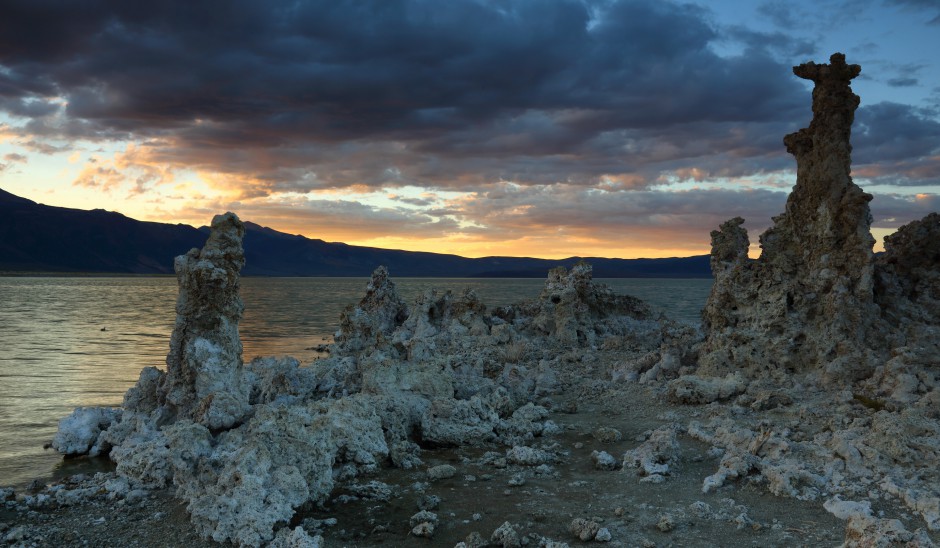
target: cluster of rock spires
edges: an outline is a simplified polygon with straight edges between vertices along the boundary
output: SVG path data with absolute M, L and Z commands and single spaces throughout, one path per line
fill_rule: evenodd
M 207 246 L 177 258 L 175 265 L 179 284 L 176 324 L 171 339 L 166 372 L 148 367 L 126 395 L 122 409 L 82 408 L 63 420 L 52 445 L 63 454 L 108 454 L 117 464 L 117 472 L 138 487 L 157 488 L 174 483 L 179 497 L 186 500 L 194 524 L 206 537 L 252 547 L 272 540 L 277 524 L 286 524 L 298 507 L 327 497 L 336 483 L 376 470 L 386 462 L 407 469 L 421 464 L 419 443 L 428 446 L 500 444 L 526 451 L 525 443 L 554 430 L 546 409 L 532 402 L 559 389 L 553 365 L 543 360 L 532 368 L 525 356 L 537 347 L 590 349 L 599 337 L 628 335 L 658 345 L 662 325 L 646 304 L 593 283 L 589 264 L 553 270 L 542 294 L 536 301 L 499 309 L 491 316 L 472 291 L 459 295 L 428 290 L 410 308 L 401 300 L 384 266 L 375 271 L 362 301 L 343 312 L 330 357 L 304 367 L 292 358 L 260 358 L 243 367 L 238 328 L 243 306 L 238 295 L 244 227 L 233 213 L 215 217 Z
M 700 356 L 700 374 L 720 375 L 739 370 L 752 377 L 766 374 L 777 377 L 804 372 L 823 371 L 822 380 L 833 386 L 868 378 L 897 353 L 918 352 L 917 363 L 937 364 L 938 355 L 917 351 L 908 343 L 924 344 L 938 322 L 940 217 L 936 213 L 903 227 L 885 241 L 886 252 L 876 257 L 872 251 L 874 240 L 870 234 L 871 215 L 867 203 L 873 198 L 855 185 L 850 175 L 850 129 L 860 98 L 852 92 L 849 82 L 861 72 L 858 65 L 847 65 L 843 54 L 833 54 L 830 65 L 804 64 L 794 68 L 795 75 L 814 81 L 813 119 L 809 127 L 786 136 L 783 143 L 797 159 L 797 182 L 787 201 L 785 212 L 773 219 L 774 225 L 760 237 L 762 252 L 757 260 L 748 259 L 748 237 L 741 218 L 731 219 L 712 233 L 712 267 L 715 283 L 703 314 L 705 340 Z M 897 394 L 902 402 L 909 397 Z
M 503 444 L 509 457 L 524 461 L 539 451 L 529 445 L 558 429 L 548 418 L 550 397 L 564 388 L 593 382 L 581 361 L 603 364 L 591 370 L 606 383 L 641 382 L 677 404 L 727 403 L 686 424 L 667 424 L 622 458 L 624 469 L 638 470 L 644 481 L 665 482 L 676 464 L 681 439 L 707 442 L 721 458 L 716 472 L 703 481 L 704 494 L 738 478 L 757 477 L 774 493 L 811 501 L 828 496 L 826 509 L 849 520 L 847 546 L 883 539 L 930 543 L 892 520 L 873 517 L 870 506 L 841 499 L 880 490 L 920 514 L 930 530 L 940 529 L 940 379 L 940 215 L 933 214 L 887 238 L 885 254 L 873 255 L 868 196 L 850 179 L 850 127 L 859 100 L 848 84 L 861 70 L 836 53 L 829 65 L 801 64 L 793 72 L 815 82 L 812 124 L 784 139 L 798 163 L 798 180 L 784 212 L 761 238 L 762 256 L 751 261 L 742 218 L 731 219 L 712 234 L 714 286 L 703 313 L 703 330 L 657 317 L 646 304 L 593 283 L 589 264 L 552 270 L 538 299 L 489 312 L 472 291 L 459 295 L 428 290 L 409 306 L 398 295 L 385 267 L 375 270 L 364 298 L 343 313 L 330 356 L 303 367 L 293 358 L 262 358 L 243 365 L 237 325 L 243 310 L 238 291 L 243 226 L 232 213 L 215 217 L 207 246 L 176 259 L 180 291 L 166 372 L 147 367 L 119 409 L 80 409 L 62 421 L 53 446 L 65 454 L 109 454 L 121 478 L 143 489 L 174 484 L 200 533 L 214 539 L 252 547 L 288 536 L 300 546 L 304 531 L 285 528 L 299 507 L 324 500 L 336 485 L 390 464 L 407 469 L 421 464 L 422 447 Z M 612 455 L 594 452 L 595 466 L 607 470 L 620 467 Z

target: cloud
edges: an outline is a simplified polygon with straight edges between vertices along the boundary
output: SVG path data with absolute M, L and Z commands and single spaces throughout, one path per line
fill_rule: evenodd
M 897 103 L 884 102 L 861 107 L 857 112 L 853 134 L 853 174 L 878 180 L 879 184 L 919 185 L 940 183 L 940 121 L 931 116 L 932 112 Z
M 71 150 L 70 145 L 55 145 L 39 140 L 31 139 L 29 140 L 21 140 L 17 142 L 17 144 L 29 150 L 46 155 L 51 155 Z
M 265 225 L 276 226 L 281 231 L 292 233 L 302 233 L 310 237 L 333 241 L 354 241 L 373 238 L 380 234 L 417 240 L 444 237 L 459 230 L 458 223 L 450 218 L 432 216 L 425 212 L 402 207 L 382 207 L 346 199 L 331 200 L 283 197 L 277 200 L 259 200 L 211 203 L 204 207 L 190 210 L 169 212 L 171 218 L 187 217 L 208 219 L 219 210 L 235 211 L 241 218 Z
M 26 163 L 29 159 L 24 155 L 16 153 L 8 153 L 4 155 L 3 159 L 11 163 Z
M 911 87 L 919 85 L 919 79 L 912 77 L 894 77 L 896 78 L 891 78 L 885 81 L 890 87 Z
M 72 184 L 74 186 L 100 190 L 109 193 L 130 185 L 128 196 L 142 194 L 155 185 L 175 182 L 174 168 L 152 161 L 148 149 L 131 144 L 123 151 L 110 158 L 104 158 L 99 155 L 92 156 L 86 163 Z
M 914 11 L 923 11 L 927 13 L 927 17 L 931 18 L 924 22 L 928 25 L 940 25 L 940 7 L 935 0 L 886 0 L 887 5 L 894 5 L 906 9 Z
M 779 30 L 765 32 L 742 26 L 720 26 L 708 8 L 669 0 L 514 0 L 392 0 L 371 3 L 223 0 L 151 2 L 45 0 L 11 5 L 0 19 L 0 115 L 0 138 L 40 154 L 100 148 L 122 152 L 93 155 L 76 176 L 73 184 L 127 197 L 171 195 L 191 209 L 174 213 L 209 218 L 216 210 L 236 208 L 247 218 L 297 232 L 346 239 L 384 234 L 413 239 L 462 238 L 492 243 L 538 239 L 545 250 L 563 240 L 598 243 L 616 233 L 634 242 L 665 242 L 677 234 L 687 250 L 706 251 L 708 231 L 732 216 L 743 215 L 756 232 L 784 208 L 783 175 L 796 166 L 782 145 L 782 136 L 810 123 L 810 94 L 806 83 L 792 75 L 791 66 L 814 56 L 817 44 L 796 31 L 806 16 L 775 0 L 760 3 L 756 11 Z M 856 114 L 854 176 L 896 187 L 940 182 L 940 125 L 934 112 L 894 103 L 863 104 Z M 906 65 L 880 70 L 890 87 L 920 86 L 922 65 Z M 924 205 L 894 196 L 877 219 L 903 219 Z M 929 9 L 927 2 L 895 0 L 903 9 Z M 353 192 L 372 196 L 370 200 L 350 198 Z M 736 55 L 716 53 L 729 44 Z
M 799 20 L 797 11 L 793 3 L 785 2 L 778 0 L 766 1 L 760 3 L 757 8 L 757 13 L 771 21 L 776 26 L 786 29 L 794 29 L 798 24 Z
M 712 172 L 766 170 L 764 160 L 786 161 L 778 137 L 795 128 L 792 120 L 805 111 L 806 91 L 778 58 L 810 47 L 785 35 L 716 29 L 704 7 L 659 0 L 629 0 L 587 4 L 577 0 L 500 2 L 399 0 L 366 7 L 353 2 L 215 2 L 146 4 L 92 0 L 79 9 L 70 2 L 19 5 L 0 21 L 0 51 L 5 97 L 38 106 L 20 132 L 45 140 L 149 140 L 154 157 L 178 167 L 240 175 L 242 196 L 254 196 L 364 184 L 378 188 L 402 185 L 449 188 L 511 180 L 527 184 L 573 183 L 593 186 L 605 176 L 632 180 L 635 187 L 656 184 L 663 175 L 712 156 L 740 161 L 739 167 L 713 165 Z M 710 46 L 720 40 L 742 41 L 748 51 L 739 57 L 721 58 Z M 65 108 L 38 108 L 50 96 Z
M 923 193 L 912 196 L 896 194 L 878 194 L 871 203 L 871 208 L 874 220 L 872 226 L 878 228 L 896 228 L 913 221 L 918 220 L 933 212 L 940 211 L 940 194 L 931 194 Z

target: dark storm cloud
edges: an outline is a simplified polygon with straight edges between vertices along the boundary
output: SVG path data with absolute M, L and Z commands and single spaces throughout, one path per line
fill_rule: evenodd
M 382 184 L 382 172 L 397 163 L 419 166 L 406 175 L 438 186 L 472 173 L 497 151 L 502 169 L 484 169 L 489 177 L 502 173 L 527 180 L 533 163 L 548 159 L 558 179 L 590 182 L 612 167 L 590 147 L 594 144 L 647 138 L 630 134 L 657 127 L 656 148 L 676 148 L 686 137 L 683 127 L 695 123 L 714 132 L 697 135 L 702 142 L 724 134 L 729 126 L 776 122 L 797 111 L 805 92 L 764 50 L 734 60 L 717 57 L 708 47 L 718 36 L 701 7 L 649 0 L 584 4 L 578 1 L 532 2 L 273 2 L 135 3 L 99 0 L 84 3 L 15 1 L 0 22 L 0 60 L 5 111 L 33 119 L 23 128 L 36 136 L 101 139 L 140 138 L 163 139 L 162 158 L 190 165 L 229 169 L 226 150 L 255 150 L 248 158 L 263 158 L 278 170 L 237 160 L 238 169 L 266 173 L 273 186 L 296 181 L 297 173 L 318 165 L 318 150 L 330 150 L 329 159 L 346 147 L 354 153 L 394 142 L 406 145 L 373 169 L 358 168 L 358 183 Z M 64 119 L 38 100 L 56 94 L 67 100 Z M 556 157 L 574 152 L 590 169 Z M 644 158 L 630 157 L 631 171 L 643 170 Z M 532 182 L 543 181 L 549 173 L 533 173 Z M 459 171 L 448 173 L 452 159 L 458 159 Z
M 854 146 L 853 157 L 854 163 L 853 172 L 885 184 L 911 185 L 940 184 L 940 121 L 932 117 L 929 111 L 895 103 L 884 102 L 873 105 L 860 107 L 857 112 L 852 138 Z
M 6 3 L 0 23 L 0 109 L 26 120 L 19 130 L 41 139 L 141 140 L 152 161 L 241 176 L 243 197 L 353 185 L 467 188 L 507 179 L 526 184 L 570 183 L 594 186 L 606 176 L 622 179 L 627 186 L 644 187 L 676 173 L 694 173 L 693 177 L 749 175 L 792 165 L 780 143 L 781 136 L 809 122 L 808 93 L 781 58 L 805 61 L 813 45 L 784 34 L 715 27 L 705 8 L 661 0 L 583 1 L 427 0 L 272 2 L 247 1 L 163 2 L 14 0 Z M 745 48 L 742 57 L 719 57 L 710 46 L 717 41 L 733 41 Z M 778 3 L 764 3 L 762 11 L 782 24 L 788 23 Z M 873 139 L 869 147 L 891 146 Z

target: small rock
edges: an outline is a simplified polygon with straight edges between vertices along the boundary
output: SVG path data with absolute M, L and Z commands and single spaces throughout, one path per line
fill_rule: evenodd
M 434 513 L 426 510 L 422 510 L 412 516 L 409 521 L 410 526 L 414 527 L 419 524 L 425 522 L 432 523 L 436 524 L 438 520 L 438 516 Z
M 468 548 L 482 548 L 486 547 L 490 544 L 478 531 L 473 531 L 468 534 L 464 541 L 464 545 Z
M 433 537 L 435 526 L 433 523 L 427 522 L 421 522 L 412 528 L 411 533 L 413 536 L 418 537 L 429 538 Z
M 601 527 L 598 531 L 595 536 L 595 540 L 599 542 L 607 542 L 611 541 L 612 537 L 610 531 L 605 527 Z
M 602 426 L 595 429 L 592 435 L 598 441 L 602 443 L 614 443 L 622 440 L 622 433 L 615 428 Z
M 533 447 L 516 445 L 506 452 L 506 459 L 509 463 L 530 466 L 537 466 L 552 461 L 552 456 L 545 451 Z
M 441 501 L 440 497 L 433 495 L 424 495 L 418 499 L 417 505 L 419 510 L 428 511 L 437 509 Z
M 555 473 L 555 471 L 553 467 L 547 464 L 543 464 L 536 467 L 534 471 L 538 475 L 542 476 L 546 476 L 551 475 Z
M 582 518 L 574 518 L 569 525 L 569 532 L 570 532 L 581 540 L 586 542 L 594 539 L 600 529 L 599 524 L 593 521 Z
M 672 531 L 675 527 L 675 523 L 672 516 L 669 514 L 662 514 L 659 519 L 656 526 L 660 531 L 664 532 L 668 532 Z
M 392 495 L 392 488 L 388 484 L 374 480 L 364 484 L 352 484 L 346 488 L 355 496 L 363 499 L 381 501 L 387 501 L 391 499 Z
M 448 479 L 454 477 L 456 474 L 456 467 L 445 464 L 430 468 L 427 472 L 430 481 L 437 481 L 443 479 Z
M 517 532 L 511 523 L 506 521 L 492 533 L 490 541 L 498 546 L 502 546 L 504 548 L 517 548 L 522 546 L 522 543 Z
M 601 470 L 613 471 L 617 469 L 618 465 L 618 461 L 610 454 L 604 451 L 596 451 L 592 451 L 591 457 L 595 468 Z

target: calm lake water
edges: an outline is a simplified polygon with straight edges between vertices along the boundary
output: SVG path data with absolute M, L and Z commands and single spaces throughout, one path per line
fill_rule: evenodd
M 120 406 L 124 392 L 135 383 L 143 366 L 163 367 L 175 316 L 176 278 L 157 278 L 0 278 L 0 486 L 25 484 L 36 478 L 47 479 L 86 470 L 91 464 L 80 458 L 64 462 L 55 451 L 41 449 L 54 435 L 58 420 L 79 406 Z M 240 328 L 246 362 L 257 356 L 291 355 L 306 363 L 316 358 L 315 345 L 331 341 L 343 308 L 364 296 L 367 278 L 245 278 L 241 281 L 245 312 Z M 598 279 L 618 292 L 637 296 L 675 319 L 697 323 L 711 284 L 711 279 Z M 456 279 L 402 278 L 394 280 L 401 296 L 409 303 L 427 287 L 458 292 L 470 286 L 490 308 L 538 296 L 544 279 Z

